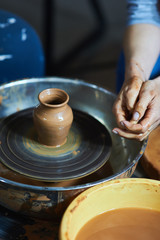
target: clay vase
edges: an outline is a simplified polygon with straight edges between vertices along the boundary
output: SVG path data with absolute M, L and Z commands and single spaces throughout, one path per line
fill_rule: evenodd
M 39 95 L 38 97 L 40 104 L 36 107 L 35 108 L 33 112 L 33 118 L 35 127 L 37 131 L 38 137 L 38 139 L 40 143 L 45 145 L 57 147 L 62 145 L 66 142 L 67 138 L 73 119 L 73 114 L 72 110 L 68 104 L 69 98 L 68 94 L 64 91 L 60 89 L 52 88 L 51 89 L 47 89 L 42 91 Z

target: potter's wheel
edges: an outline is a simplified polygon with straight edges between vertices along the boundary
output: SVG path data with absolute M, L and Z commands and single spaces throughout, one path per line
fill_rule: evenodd
M 25 110 L 17 112 L 4 119 L 0 125 L 0 157 L 2 162 L 8 167 L 17 172 L 34 179 L 45 181 L 61 181 L 78 178 L 92 173 L 106 163 L 111 153 L 111 138 L 106 128 L 101 123 L 91 116 L 81 111 L 73 110 L 74 120 L 66 142 L 65 144 L 59 147 L 50 147 L 43 145 L 38 142 L 37 135 L 34 128 L 33 121 L 33 107 Z
M 0 86 L 0 118 L 3 119 L 18 111 L 30 108 L 38 104 L 37 95 L 43 90 L 47 88 L 59 88 L 64 90 L 69 94 L 70 98 L 69 104 L 73 110 L 74 109 L 87 113 L 102 124 L 108 131 L 112 139 L 111 154 L 106 164 L 98 170 L 86 177 L 69 181 L 55 182 L 44 182 L 33 179 L 18 173 L 5 166 L 4 164 L 0 163 L 0 204 L 3 206 L 16 212 L 36 217 L 55 219 L 60 218 L 70 202 L 81 192 L 88 188 L 113 179 L 131 177 L 145 149 L 147 141 L 140 142 L 133 140 L 128 140 L 113 134 L 111 130 L 116 126 L 115 118 L 111 110 L 115 100 L 115 95 L 107 90 L 94 85 L 77 80 L 51 77 L 52 78 L 37 78 L 21 80 Z

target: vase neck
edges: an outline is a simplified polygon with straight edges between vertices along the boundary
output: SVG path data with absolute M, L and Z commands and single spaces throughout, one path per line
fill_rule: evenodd
M 64 106 L 68 103 L 69 99 L 69 98 L 68 94 L 64 91 L 60 89 L 49 89 L 42 91 L 39 95 L 39 100 L 41 104 L 47 107 L 52 108 L 59 108 Z
M 42 106 L 43 105 L 45 107 L 53 109 L 65 108 L 67 104 L 68 103 L 60 103 L 62 104 L 58 103 L 60 104 L 56 103 L 50 103 L 40 102 Z

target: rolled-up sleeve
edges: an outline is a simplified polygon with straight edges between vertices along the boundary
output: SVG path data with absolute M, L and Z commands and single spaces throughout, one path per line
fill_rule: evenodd
M 158 10 L 158 5 L 157 7 L 158 1 L 156 0 L 127 0 L 127 25 L 130 25 L 140 23 L 146 23 L 153 24 L 160 27 L 160 14 Z

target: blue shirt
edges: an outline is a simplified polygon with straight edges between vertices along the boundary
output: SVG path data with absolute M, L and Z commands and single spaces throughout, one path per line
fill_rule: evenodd
M 160 14 L 158 10 L 158 5 L 157 7 L 158 1 L 156 0 L 127 0 L 127 25 L 130 25 L 140 23 L 146 23 L 153 24 L 160 27 Z

